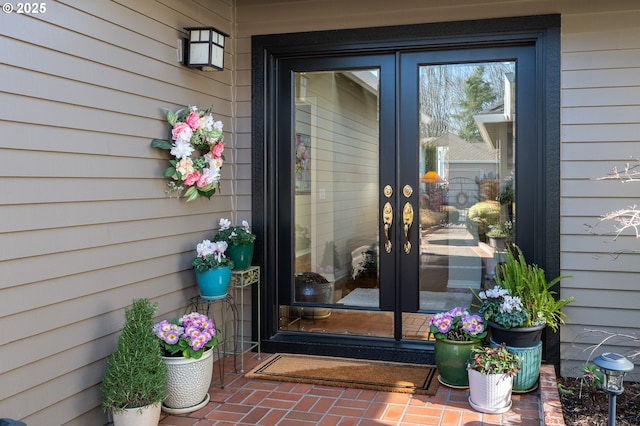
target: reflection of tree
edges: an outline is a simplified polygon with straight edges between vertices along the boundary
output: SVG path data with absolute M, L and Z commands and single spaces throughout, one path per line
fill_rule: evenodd
M 481 140 L 481 136 L 473 116 L 487 108 L 495 101 L 497 95 L 493 90 L 491 84 L 483 79 L 485 68 L 484 66 L 478 66 L 474 71 L 473 75 L 466 79 L 464 86 L 464 97 L 460 103 L 461 111 L 457 118 L 463 123 L 458 136 L 468 141 L 477 141 Z
M 455 88 L 455 80 L 450 67 L 443 66 L 420 67 L 420 95 L 421 115 L 420 120 L 422 124 L 420 128 L 421 133 L 421 137 L 433 137 L 441 135 L 450 131 L 450 112 L 452 108 L 452 100 L 449 95 Z
M 444 65 L 424 66 L 420 68 L 420 137 L 436 137 L 446 133 L 453 133 L 467 140 L 481 140 L 480 135 L 472 116 L 490 107 L 493 102 L 504 97 L 504 74 L 514 71 L 514 63 L 499 63 L 491 64 L 487 63 L 482 65 Z

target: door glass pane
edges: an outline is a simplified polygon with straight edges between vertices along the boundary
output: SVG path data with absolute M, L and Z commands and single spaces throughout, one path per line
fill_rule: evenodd
M 505 242 L 513 239 L 513 193 L 515 170 L 515 63 L 511 62 L 420 66 L 419 102 L 420 142 L 419 169 L 420 183 L 420 297 L 422 310 L 443 311 L 459 306 L 469 307 L 472 301 L 471 290 L 493 285 L 495 261 L 504 252 Z
M 295 99 L 292 150 L 292 184 L 294 188 L 294 306 L 281 306 L 280 328 L 292 331 L 318 332 L 393 337 L 392 313 L 379 312 L 378 248 L 379 192 L 379 76 L 376 68 L 353 71 L 296 72 L 294 77 Z

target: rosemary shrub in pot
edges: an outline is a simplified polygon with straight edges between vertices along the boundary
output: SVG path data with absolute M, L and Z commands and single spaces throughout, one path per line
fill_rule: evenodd
M 112 412 L 115 426 L 130 424 L 142 426 L 158 424 L 160 415 L 160 406 L 166 394 L 167 374 L 166 366 L 162 360 L 160 344 L 153 332 L 153 316 L 158 304 L 151 304 L 148 299 L 138 299 L 133 301 L 132 307 L 125 311 L 125 323 L 118 341 L 117 348 L 107 359 L 107 368 L 101 385 L 102 403 L 103 410 Z M 127 423 L 129 418 L 133 418 L 132 423 Z

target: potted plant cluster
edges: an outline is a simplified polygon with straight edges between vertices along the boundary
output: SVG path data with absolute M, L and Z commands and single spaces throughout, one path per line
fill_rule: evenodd
M 512 231 L 513 227 L 511 221 L 508 221 L 503 224 L 493 225 L 489 225 L 489 230 L 486 235 L 489 240 L 489 245 L 495 249 L 502 251 L 506 250 L 506 245 L 511 242 L 512 236 Z
M 491 335 L 490 340 L 492 345 L 506 344 L 509 349 L 516 352 L 523 362 L 523 368 L 514 380 L 514 390 L 524 392 L 535 389 L 539 373 L 542 355 L 542 346 L 541 337 L 543 329 L 548 325 L 555 333 L 564 322 L 566 315 L 561 309 L 573 301 L 573 298 L 562 299 L 556 298 L 556 293 L 552 289 L 564 276 L 547 281 L 544 270 L 537 265 L 527 263 L 519 247 L 511 245 L 506 252 L 503 263 L 499 265 L 495 280 L 497 284 L 494 288 L 479 292 L 476 296 L 481 302 L 479 313 L 487 322 Z
M 223 241 L 213 242 L 209 240 L 204 240 L 196 246 L 197 255 L 192 262 L 201 298 L 207 300 L 215 300 L 225 298 L 226 296 L 231 276 L 231 269 L 234 263 L 226 256 L 227 242 Z
M 195 201 L 200 195 L 209 198 L 215 193 L 220 181 L 222 167 L 224 162 L 223 125 L 221 121 L 214 120 L 210 108 L 202 110 L 194 106 L 174 111 L 166 110 L 166 119 L 172 127 L 170 140 L 153 139 L 150 146 L 170 151 L 172 158 L 169 166 L 164 172 L 164 176 L 170 179 L 166 192 L 171 196 L 175 193 L 177 197 L 184 196 L 187 202 Z
M 435 359 L 439 374 L 438 380 L 444 385 L 463 388 L 468 386 L 468 377 L 466 369 L 466 365 L 473 349 L 482 346 L 482 340 L 487 334 L 482 317 L 471 313 L 466 309 L 461 307 L 457 307 L 451 310 L 434 315 L 429 321 L 430 334 L 436 339 L 435 346 Z
M 472 408 L 480 412 L 496 414 L 508 411 L 512 404 L 511 396 L 514 377 L 520 368 L 520 359 L 503 344 L 492 347 L 482 346 L 474 348 L 467 365 L 469 385 L 469 402 Z
M 107 368 L 101 385 L 102 409 L 111 411 L 113 420 L 115 426 L 150 426 L 159 424 L 161 403 L 165 397 L 167 381 L 167 369 L 161 357 L 161 347 L 152 330 L 153 318 L 157 304 L 151 304 L 148 299 L 138 299 L 133 301 L 132 307 L 125 311 L 125 323 L 118 341 L 117 348 L 107 359 Z
M 541 330 L 548 325 L 555 333 L 563 323 L 567 315 L 561 310 L 575 299 L 571 298 L 563 299 L 556 298 L 556 292 L 551 289 L 560 281 L 568 276 L 560 276 L 548 282 L 544 270 L 537 265 L 527 263 L 521 249 L 516 246 L 511 246 L 507 251 L 504 262 L 497 267 L 498 271 L 495 277 L 497 286 L 490 290 L 480 292 L 477 297 L 481 300 L 480 313 L 487 321 L 492 330 L 492 335 L 495 339 L 494 328 L 499 331 L 520 328 L 526 328 L 535 327 Z
M 210 398 L 208 392 L 211 382 L 213 370 L 213 348 L 218 347 L 218 333 L 212 320 L 205 315 L 196 312 L 192 312 L 179 318 L 175 318 L 169 321 L 164 320 L 152 326 L 152 332 L 155 339 L 162 349 L 161 359 L 167 367 L 167 393 L 162 406 L 163 410 L 172 414 L 181 414 L 195 411 L 205 406 Z
M 214 242 L 226 242 L 228 245 L 228 255 L 234 263 L 233 270 L 246 270 L 251 264 L 256 236 L 251 231 L 249 224 L 246 220 L 242 222 L 242 226 L 231 226 L 231 221 L 222 217 L 219 222 L 220 228 L 218 232 L 214 237 Z

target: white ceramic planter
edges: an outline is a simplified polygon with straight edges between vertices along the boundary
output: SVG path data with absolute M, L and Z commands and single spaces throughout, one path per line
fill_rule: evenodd
M 162 410 L 171 414 L 181 414 L 193 412 L 205 406 L 208 402 L 210 398 L 208 391 L 211 384 L 213 369 L 213 349 L 208 349 L 200 359 L 187 358 L 181 357 L 162 357 L 167 367 L 168 372 L 167 381 L 167 396 L 164 401 L 162 406 Z
M 126 409 L 122 411 L 112 412 L 113 422 L 114 426 L 156 426 L 159 424 L 161 409 L 161 403 L 156 403 L 158 404 L 135 408 Z
M 506 374 L 496 374 L 484 375 L 475 370 L 468 370 L 469 384 L 469 402 L 474 410 L 484 413 L 497 414 L 506 412 L 511 408 L 512 402 L 511 398 L 513 381 L 513 377 Z

